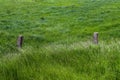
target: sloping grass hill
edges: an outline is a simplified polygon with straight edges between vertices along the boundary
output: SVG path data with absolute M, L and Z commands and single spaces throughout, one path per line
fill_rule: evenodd
M 120 0 L 63 0 L 0 0 L 0 80 L 120 80 L 119 75 L 120 77 L 120 50 L 119 52 L 120 46 L 120 41 L 119 43 L 120 35 Z M 22 49 L 18 49 L 16 45 L 18 35 L 24 35 L 24 43 Z M 100 41 L 98 45 L 94 45 L 92 42 L 92 38 L 93 32 L 99 32 L 99 41 Z

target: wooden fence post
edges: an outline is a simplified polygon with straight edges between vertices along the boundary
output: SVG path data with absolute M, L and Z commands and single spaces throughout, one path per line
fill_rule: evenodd
M 93 37 L 93 42 L 96 44 L 98 44 L 98 32 L 94 32 Z
M 21 34 L 18 38 L 17 43 L 18 48 L 22 48 L 23 40 L 23 36 Z

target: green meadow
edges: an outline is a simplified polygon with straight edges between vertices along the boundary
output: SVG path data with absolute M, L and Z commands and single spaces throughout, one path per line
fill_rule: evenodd
M 120 80 L 120 40 L 120 0 L 0 0 L 0 80 Z M 17 46 L 17 39 L 19 35 L 24 35 L 23 47 L 19 49 Z M 93 43 L 93 32 L 99 32 L 99 44 L 97 45 Z

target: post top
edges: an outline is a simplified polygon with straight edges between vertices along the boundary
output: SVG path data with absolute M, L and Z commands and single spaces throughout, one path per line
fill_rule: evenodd
M 19 35 L 19 37 L 23 37 L 23 35 Z
M 100 32 L 94 32 L 94 34 L 98 34 Z

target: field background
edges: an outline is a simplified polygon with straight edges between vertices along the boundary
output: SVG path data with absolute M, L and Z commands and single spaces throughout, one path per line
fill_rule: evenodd
M 120 50 L 119 52 L 120 46 L 120 40 L 119 42 L 120 36 L 120 0 L 0 0 L 0 80 L 120 80 Z M 18 49 L 16 45 L 18 35 L 24 35 L 24 43 L 22 49 Z M 99 41 L 100 41 L 98 45 L 94 45 L 92 42 L 92 38 L 93 32 L 99 32 Z

